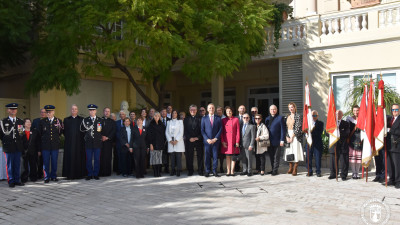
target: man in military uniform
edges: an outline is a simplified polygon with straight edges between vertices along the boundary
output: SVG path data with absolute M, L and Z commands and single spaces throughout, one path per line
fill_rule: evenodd
M 60 137 L 63 132 L 63 125 L 62 120 L 58 119 L 54 115 L 55 106 L 51 105 L 47 105 L 43 108 L 47 111 L 47 118 L 41 120 L 39 124 L 39 133 L 41 137 L 41 148 L 43 159 L 44 181 L 46 184 L 50 181 L 58 181 L 57 176 L 57 168 L 58 156 L 60 145 Z M 50 162 L 51 164 L 51 172 L 50 169 Z
M 24 184 L 20 182 L 20 169 L 21 157 L 23 150 L 23 121 L 16 117 L 17 113 L 18 103 L 11 103 L 7 105 L 9 116 L 0 121 L 0 137 L 2 141 L 3 145 L 3 150 L 5 154 L 6 158 L 7 172 L 7 178 L 10 189 L 16 186 L 14 185 L 23 186 Z
M 89 104 L 87 108 L 88 108 L 90 116 L 83 120 L 80 128 L 81 132 L 85 133 L 84 141 L 85 139 L 86 159 L 86 166 L 88 173 L 86 180 L 89 180 L 93 178 L 96 180 L 99 180 L 100 160 L 100 154 L 102 146 L 102 137 L 105 136 L 103 129 L 104 125 L 104 120 L 96 116 L 97 110 L 97 106 L 93 104 Z M 94 156 L 94 166 L 92 162 Z

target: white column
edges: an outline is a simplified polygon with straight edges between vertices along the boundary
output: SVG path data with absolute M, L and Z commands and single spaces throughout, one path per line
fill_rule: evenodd
M 328 26 L 328 35 L 332 35 L 332 20 L 334 19 L 329 19 Z
M 366 14 L 363 14 L 362 17 L 362 24 L 361 22 L 362 26 L 362 29 L 360 30 L 364 31 L 367 30 L 367 23 Z
M 340 27 L 341 33 L 346 33 L 345 28 L 345 19 L 346 18 L 342 17 L 340 19 Z
M 387 26 L 392 26 L 393 24 L 393 18 L 392 13 L 393 15 L 393 11 L 392 9 L 388 9 L 387 14 L 388 14 L 387 17 Z
M 301 25 L 298 25 L 297 28 L 297 35 L 296 39 L 300 40 L 301 38 Z
M 348 17 L 347 32 L 352 32 L 352 16 L 350 16 Z
M 396 25 L 400 25 L 400 8 L 399 6 L 396 10 Z
M 379 28 L 381 28 L 385 27 L 385 11 L 380 11 L 379 14 Z
M 325 36 L 326 34 L 326 24 L 325 26 L 326 21 L 322 20 L 321 21 L 322 25 L 321 32 L 321 36 Z
M 334 27 L 335 33 L 333 34 L 338 35 L 339 33 L 339 26 L 338 22 L 339 24 L 339 19 L 334 19 L 333 23 L 334 21 Z
M 355 18 L 355 31 L 360 31 L 360 20 L 359 22 L 360 15 L 356 15 Z

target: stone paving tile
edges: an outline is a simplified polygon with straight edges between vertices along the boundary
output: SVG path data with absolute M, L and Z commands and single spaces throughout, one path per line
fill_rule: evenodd
M 209 178 L 197 176 L 188 177 L 184 175 L 179 178 L 169 176 L 165 174 L 160 178 L 137 179 L 114 176 L 95 181 L 76 180 L 72 181 L 62 180 L 56 183 L 45 184 L 41 182 L 29 183 L 24 187 L 8 188 L 6 182 L 0 182 L 0 224 L 286 224 L 294 222 L 298 224 L 362 224 L 361 216 L 361 208 L 365 201 L 375 198 L 383 200 L 390 208 L 392 216 L 388 224 L 396 224 L 400 219 L 400 191 L 391 187 L 386 188 L 380 184 L 358 180 L 338 181 L 328 180 L 326 171 L 323 178 L 305 177 L 305 168 L 300 168 L 300 174 L 296 177 L 284 174 L 273 177 L 268 175 L 248 177 L 244 176 Z M 280 172 L 284 173 L 287 168 L 283 167 Z

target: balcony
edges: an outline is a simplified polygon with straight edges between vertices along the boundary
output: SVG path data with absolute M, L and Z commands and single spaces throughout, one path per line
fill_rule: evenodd
M 365 43 L 374 43 L 382 41 L 398 40 L 400 37 L 400 1 L 394 3 L 384 4 L 367 8 L 362 8 L 345 11 L 307 17 L 293 20 L 289 20 L 283 24 L 280 32 L 279 47 L 275 54 L 273 52 L 274 32 L 273 28 L 267 28 L 267 44 L 265 54 L 262 58 L 268 58 L 281 57 L 301 54 L 301 52 L 308 51 L 314 49 L 319 49 L 343 46 L 348 46 Z

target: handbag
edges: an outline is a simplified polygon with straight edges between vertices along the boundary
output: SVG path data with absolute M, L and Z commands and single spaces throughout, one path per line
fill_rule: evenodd
M 269 147 L 270 145 L 270 140 L 260 140 L 259 143 L 260 147 Z
M 286 161 L 294 161 L 295 159 L 295 158 L 294 154 L 289 154 L 287 155 L 286 156 Z
M 290 148 L 290 143 L 285 142 L 284 145 L 285 148 Z

